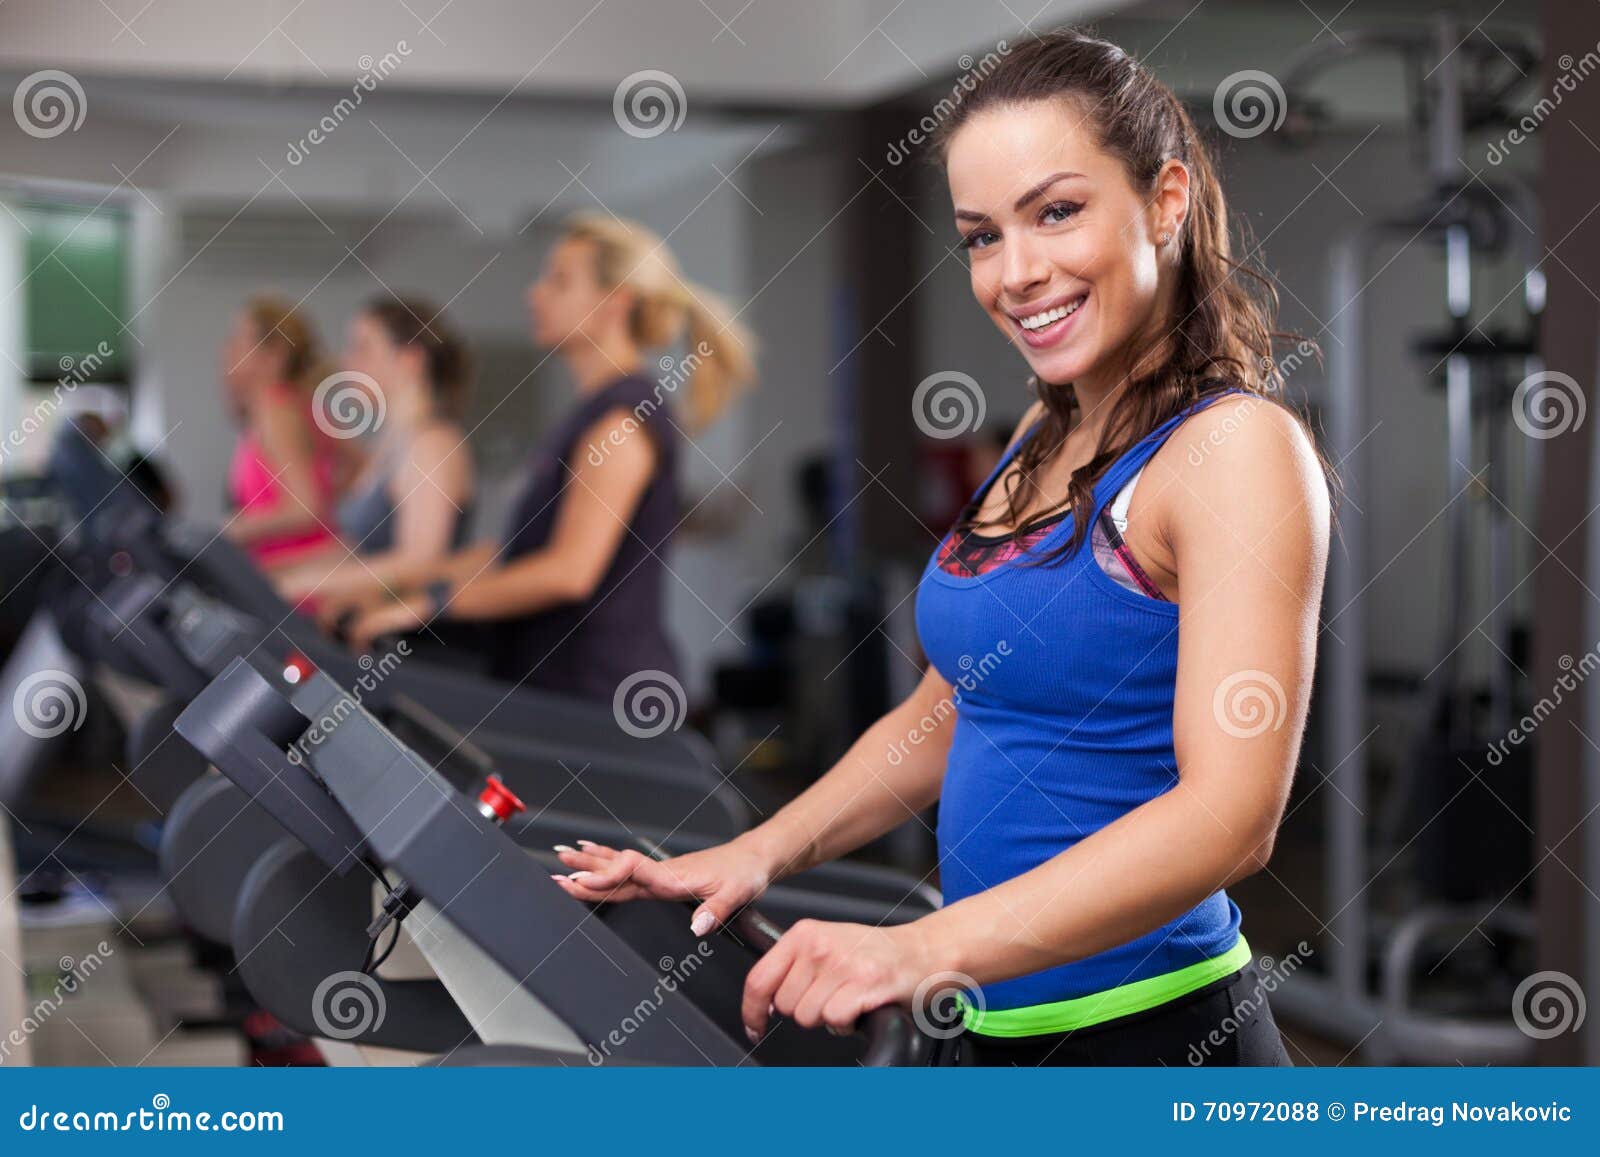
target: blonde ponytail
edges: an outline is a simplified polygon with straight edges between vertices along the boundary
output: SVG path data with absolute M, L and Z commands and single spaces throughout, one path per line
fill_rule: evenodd
M 566 236 L 595 243 L 599 281 L 607 288 L 627 286 L 636 298 L 629 334 L 640 347 L 661 348 L 685 339 L 689 349 L 677 365 L 687 376 L 686 420 L 695 433 L 708 428 L 756 377 L 753 336 L 722 297 L 685 279 L 665 242 L 645 226 L 593 212 L 577 214 L 566 222 Z

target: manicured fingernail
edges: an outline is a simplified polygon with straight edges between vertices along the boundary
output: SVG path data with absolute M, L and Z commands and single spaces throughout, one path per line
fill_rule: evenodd
M 756 1031 L 748 1026 L 744 1026 L 747 1037 L 752 1045 L 759 1043 L 760 1037 Z
M 590 871 L 576 871 L 575 872 L 568 874 L 566 878 L 570 880 L 578 880 L 586 877 L 592 874 Z
M 564 875 L 552 873 L 550 879 L 560 882 L 564 881 L 568 878 Z
M 578 839 L 577 844 L 581 847 L 592 847 L 599 846 L 593 841 L 583 839 Z
M 575 852 L 575 849 L 565 844 L 554 845 L 554 850 L 558 852 Z
M 703 936 L 712 929 L 715 923 L 715 915 L 707 910 L 701 910 L 695 914 L 691 922 L 691 933 L 696 936 Z

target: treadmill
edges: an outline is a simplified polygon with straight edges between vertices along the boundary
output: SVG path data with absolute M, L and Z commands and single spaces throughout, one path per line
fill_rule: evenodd
M 713 766 L 709 743 L 690 729 L 642 739 L 626 733 L 606 705 L 515 687 L 408 657 L 374 680 L 372 657 L 357 657 L 323 637 L 312 622 L 291 610 L 241 550 L 215 532 L 169 522 L 125 479 L 116 473 L 82 432 L 69 423 L 53 445 L 50 475 L 79 522 L 67 533 L 69 570 L 56 601 L 64 640 L 75 653 L 147 679 L 152 677 L 137 631 L 127 638 L 140 613 L 162 615 L 172 608 L 160 597 L 178 582 L 219 599 L 241 614 L 231 645 L 263 650 L 272 662 L 303 661 L 331 673 L 347 688 L 373 684 L 364 701 L 378 711 L 394 700 L 420 704 L 507 767 L 531 762 L 558 770 L 562 805 L 590 811 L 608 803 L 590 789 L 589 780 L 603 776 L 631 778 L 637 788 L 629 796 L 658 823 L 668 814 L 710 835 L 730 835 L 749 826 L 752 808 Z M 130 762 L 135 767 L 166 740 L 171 721 L 186 703 L 191 687 L 171 688 L 171 699 L 140 723 L 133 738 Z M 158 580 L 153 586 L 124 587 L 122 599 L 107 598 L 107 587 L 137 574 Z M 158 684 L 175 675 L 170 665 L 155 677 Z M 633 820 L 631 813 L 612 811 L 618 819 Z M 591 795 L 587 806 L 570 802 Z
M 307 731 L 346 695 L 325 673 L 313 672 L 291 684 L 236 660 L 177 718 L 176 729 L 290 834 L 257 858 L 245 881 L 233 925 L 234 948 L 245 983 L 268 1011 L 307 1034 L 442 1054 L 452 1063 L 624 1064 L 921 1063 L 928 1042 L 901 1009 L 880 1010 L 865 1020 L 866 1038 L 837 1038 L 782 1023 L 753 1049 L 745 1043 L 738 1013 L 744 975 L 789 920 L 805 917 L 899 923 L 924 914 L 930 907 L 915 885 L 892 905 L 812 888 L 812 872 L 774 888 L 762 900 L 763 915 L 747 909 L 727 930 L 700 940 L 688 932 L 688 905 L 658 901 L 589 907 L 571 899 L 548 878 L 555 857 L 526 849 L 548 838 L 551 817 L 531 817 L 494 776 L 468 787 L 431 764 L 360 707 L 306 745 Z M 377 974 L 378 945 L 402 920 L 439 979 L 390 981 Z

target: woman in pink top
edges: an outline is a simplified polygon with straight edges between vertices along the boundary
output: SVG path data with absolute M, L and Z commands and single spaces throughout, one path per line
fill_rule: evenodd
M 228 474 L 228 492 L 235 512 L 225 525 L 224 534 L 243 547 L 264 570 L 280 569 L 335 543 L 331 515 L 339 466 L 337 450 L 313 420 L 311 394 L 320 357 L 315 334 L 291 303 L 267 295 L 251 299 L 238 315 L 222 349 L 222 377 L 242 428 Z

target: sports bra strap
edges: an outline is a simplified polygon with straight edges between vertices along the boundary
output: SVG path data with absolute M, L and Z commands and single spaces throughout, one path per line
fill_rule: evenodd
M 1239 387 L 1228 387 L 1203 397 L 1149 432 L 1112 463 L 1095 487 L 1096 502 L 1089 521 L 1092 526 L 1109 500 L 1114 499 L 1134 472 L 1139 471 L 1183 421 L 1223 397 L 1243 392 Z M 1004 453 L 970 500 L 971 504 L 981 504 L 994 484 L 1026 443 L 1035 436 L 1045 419 L 1041 415 Z
M 1096 501 L 1090 520 L 1091 525 L 1098 520 L 1102 511 L 1123 489 L 1127 481 L 1144 468 L 1157 451 L 1185 420 L 1224 397 L 1243 392 L 1239 387 L 1229 387 L 1205 396 L 1157 426 L 1127 450 L 1108 468 L 1095 487 Z

